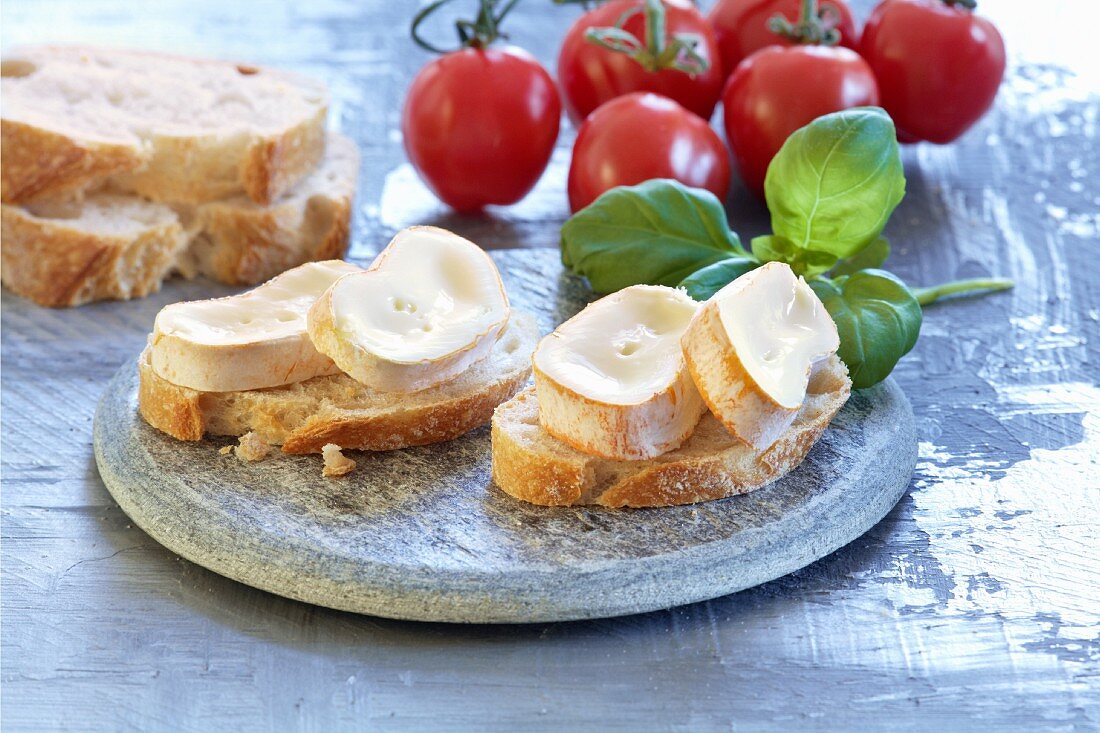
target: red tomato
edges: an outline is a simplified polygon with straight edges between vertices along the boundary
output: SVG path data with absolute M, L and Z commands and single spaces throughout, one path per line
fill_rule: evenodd
M 571 210 L 575 212 L 589 204 L 605 191 L 621 185 L 634 185 L 653 178 L 671 178 L 693 187 L 705 188 L 724 200 L 728 191 L 730 176 L 728 154 L 721 140 L 708 123 L 670 99 L 649 93 L 633 93 L 615 99 L 603 105 L 590 115 L 580 129 L 574 146 L 568 180 L 568 193 Z
M 730 77 L 723 93 L 724 121 L 727 138 L 746 185 L 761 196 L 769 163 L 790 134 L 822 115 L 852 107 L 878 105 L 879 95 L 875 79 L 869 65 L 850 49 L 815 46 L 787 47 L 770 47 L 757 52 L 742 62 Z
M 464 48 L 429 62 L 415 77 L 406 97 L 402 119 L 403 142 L 409 159 L 427 185 L 443 201 L 458 211 L 476 211 L 490 204 L 512 204 L 528 193 L 548 164 L 559 130 L 561 108 L 558 93 L 550 76 L 527 52 L 513 47 L 481 49 Z
M 771 45 L 792 46 L 794 42 L 775 33 L 767 28 L 768 20 L 777 15 L 784 16 L 793 23 L 798 19 L 802 0 L 719 0 L 708 15 L 708 19 L 714 29 L 722 60 L 724 72 L 728 76 L 742 60 L 756 51 Z M 840 45 L 857 50 L 859 38 L 850 8 L 844 0 L 822 0 L 819 5 L 823 10 L 831 5 L 840 19 L 836 27 L 840 34 Z
M 974 124 L 992 105 L 1005 70 L 1005 51 L 1002 37 L 992 23 L 968 10 L 948 5 L 940 0 L 886 0 L 873 10 L 864 32 L 860 51 L 874 71 L 881 91 L 882 105 L 894 120 L 902 141 L 924 140 L 942 144 L 954 140 Z
M 674 68 L 650 72 L 626 54 L 605 49 L 586 40 L 585 33 L 589 28 L 614 26 L 620 17 L 632 8 L 644 6 L 644 0 L 614 0 L 583 14 L 566 33 L 558 58 L 558 73 L 567 112 L 576 126 L 595 109 L 612 98 L 637 91 L 653 92 L 669 97 L 709 121 L 720 95 L 723 79 L 718 49 L 712 30 L 701 13 L 687 0 L 664 0 L 666 31 L 668 39 L 675 34 L 689 34 L 700 38 L 696 50 L 708 63 L 707 71 L 693 76 Z M 644 42 L 646 25 L 644 12 L 638 12 L 623 25 L 625 30 Z

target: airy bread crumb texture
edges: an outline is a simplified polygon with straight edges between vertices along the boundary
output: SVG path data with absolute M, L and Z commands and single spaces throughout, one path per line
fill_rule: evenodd
M 322 475 L 325 477 L 338 477 L 346 475 L 355 469 L 357 464 L 356 461 L 346 457 L 342 454 L 340 445 L 329 443 L 322 447 L 323 464 Z
M 244 462 L 256 462 L 265 459 L 271 452 L 272 446 L 252 431 L 240 436 L 238 445 L 234 449 L 235 454 L 238 459 Z

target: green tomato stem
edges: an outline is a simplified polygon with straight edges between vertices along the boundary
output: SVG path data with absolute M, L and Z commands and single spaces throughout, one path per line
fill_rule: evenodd
M 922 307 L 947 296 L 981 291 L 988 292 L 994 292 L 1006 290 L 1015 287 L 1012 280 L 997 278 L 976 278 L 949 282 L 935 286 L 913 289 L 913 293 Z

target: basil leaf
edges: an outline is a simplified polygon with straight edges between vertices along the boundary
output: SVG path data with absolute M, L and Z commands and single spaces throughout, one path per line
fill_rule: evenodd
M 864 269 L 879 268 L 888 259 L 890 252 L 890 246 L 888 240 L 883 237 L 878 237 L 862 250 L 852 257 L 842 261 L 833 269 L 831 275 L 835 277 L 843 275 L 849 275 Z
M 776 261 L 788 263 L 796 275 L 811 278 L 828 270 L 836 264 L 838 257 L 826 252 L 817 252 L 798 248 L 786 238 L 774 235 L 762 235 L 754 238 L 751 243 L 752 254 L 762 262 Z
M 919 335 L 922 319 L 921 308 L 913 294 L 899 278 L 883 270 L 867 269 L 833 281 L 824 278 L 811 281 L 810 286 L 821 299 L 837 326 L 840 339 L 839 356 L 847 364 L 854 388 L 864 388 L 873 386 L 887 377 L 901 357 L 912 349 Z
M 703 301 L 707 300 L 724 287 L 742 275 L 758 267 L 761 263 L 750 257 L 734 257 L 707 266 L 691 274 L 680 283 L 680 287 L 685 288 L 688 294 L 697 301 Z
M 562 260 L 564 265 L 587 278 L 595 292 L 613 292 L 633 284 L 658 284 L 675 286 L 698 269 L 731 257 L 747 255 L 736 234 L 730 231 L 722 203 L 710 192 L 685 186 L 673 180 L 655 179 L 638 185 L 611 189 L 566 222 L 561 229 Z
M 831 253 L 840 258 L 851 257 L 878 237 L 890 215 L 905 194 L 905 181 L 894 124 L 884 110 L 874 107 L 850 109 L 820 117 L 791 134 L 769 166 L 765 182 L 765 193 L 774 233 L 788 239 L 798 248 Z

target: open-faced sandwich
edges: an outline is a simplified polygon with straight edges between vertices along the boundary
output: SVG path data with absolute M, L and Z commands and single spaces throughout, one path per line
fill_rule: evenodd
M 168 305 L 160 312 L 140 362 L 139 410 L 148 424 L 180 440 L 199 441 L 204 435 L 247 436 L 237 454 L 264 453 L 271 444 L 288 453 L 334 453 L 336 448 L 388 450 L 449 440 L 489 421 L 494 408 L 514 395 L 530 377 L 530 355 L 539 337 L 534 317 L 512 309 L 495 264 L 477 245 L 442 229 L 416 226 L 400 232 L 367 270 L 336 260 L 299 266 L 248 292 L 233 297 Z
M 498 408 L 492 419 L 493 479 L 506 493 L 533 503 L 547 505 L 661 506 L 686 504 L 744 493 L 775 480 L 798 465 L 847 399 L 852 386 L 846 368 L 837 355 L 838 330 L 815 292 L 784 263 L 769 263 L 738 278 L 701 305 L 676 288 L 642 285 L 629 287 L 595 302 L 540 341 L 533 355 L 534 384 Z

